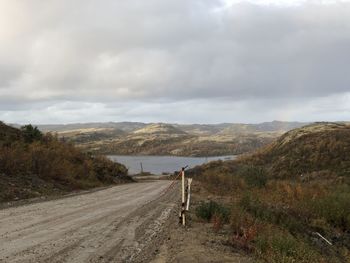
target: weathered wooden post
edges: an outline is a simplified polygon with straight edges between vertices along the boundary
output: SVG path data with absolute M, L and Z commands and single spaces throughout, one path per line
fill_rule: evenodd
M 181 174 L 181 208 L 179 214 L 179 223 L 185 226 L 186 222 L 185 216 L 186 208 L 186 199 L 185 194 L 186 196 L 186 191 L 184 190 L 188 190 L 185 187 L 185 169 L 189 166 L 184 166 L 179 174 L 180 176 Z
M 186 210 L 187 211 L 189 211 L 190 197 L 191 188 L 192 178 L 188 178 L 187 194 Z
M 182 225 L 186 226 L 185 225 L 185 195 L 185 169 L 183 166 L 181 174 L 182 180 L 182 184 L 181 182 L 182 188 L 181 186 L 182 190 L 182 202 L 181 209 Z

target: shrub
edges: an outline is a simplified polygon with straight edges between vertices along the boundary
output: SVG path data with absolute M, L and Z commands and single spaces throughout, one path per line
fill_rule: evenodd
M 266 185 L 267 181 L 267 174 L 264 168 L 258 166 L 250 165 L 248 166 L 243 166 L 239 169 L 238 174 L 242 177 L 243 177 L 248 186 L 255 187 L 263 187 Z
M 36 127 L 33 126 L 29 124 L 29 125 L 22 126 L 21 129 L 25 142 L 30 143 L 34 142 L 32 141 L 37 141 L 42 139 L 43 135 L 41 131 Z
M 230 224 L 232 232 L 232 242 L 234 246 L 243 249 L 247 251 L 252 251 L 253 247 L 251 242 L 255 239 L 257 234 L 260 227 L 259 223 L 248 213 L 240 207 L 235 205 L 231 208 Z
M 310 202 L 310 206 L 316 217 L 321 217 L 325 219 L 329 223 L 334 226 L 342 228 L 345 232 L 350 230 L 350 191 L 349 187 L 343 187 L 345 188 L 335 190 L 334 192 L 327 196 L 314 200 Z
M 301 215 L 297 215 L 292 211 L 288 209 L 276 205 L 274 206 L 263 203 L 257 198 L 252 196 L 251 194 L 245 194 L 241 199 L 239 203 L 243 210 L 244 209 L 256 218 L 265 222 L 278 225 L 287 229 L 293 233 L 303 233 L 305 230 L 305 219 L 301 218 Z
M 302 263 L 317 262 L 323 262 L 322 258 L 318 252 L 314 250 L 306 243 L 302 240 L 296 238 L 287 232 L 279 230 L 273 230 L 269 229 L 269 231 L 261 232 L 257 237 L 255 242 L 256 254 L 268 262 L 275 263 L 287 263 L 298 262 Z
M 287 218 L 280 218 L 272 211 L 262 212 L 264 207 L 262 203 L 258 203 L 255 207 L 257 214 L 250 209 L 253 209 L 252 205 L 256 200 L 250 194 L 241 199 L 240 206 L 233 206 L 231 213 L 231 228 L 233 232 L 232 241 L 232 245 L 246 251 L 255 252 L 256 256 L 268 262 L 322 262 L 319 253 L 314 249 L 301 237 L 298 238 L 293 236 L 288 230 L 284 223 L 288 222 Z M 247 207 L 244 210 L 241 206 Z M 282 228 L 278 227 L 279 223 Z M 259 206 L 261 210 L 257 209 Z M 250 212 L 247 211 L 249 207 Z
M 223 223 L 227 223 L 229 220 L 229 215 L 230 213 L 228 208 L 214 201 L 204 203 L 203 201 L 196 209 L 196 216 L 208 222 L 210 222 L 214 216 L 219 217 L 222 221 Z

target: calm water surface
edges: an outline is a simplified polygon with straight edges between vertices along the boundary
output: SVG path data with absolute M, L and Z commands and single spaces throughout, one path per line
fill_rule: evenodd
M 169 173 L 173 173 L 174 171 L 178 171 L 183 167 L 187 165 L 191 168 L 197 165 L 216 160 L 233 160 L 236 156 L 229 156 L 207 157 L 187 157 L 165 156 L 129 156 L 115 155 L 111 155 L 107 157 L 114 161 L 124 164 L 129 170 L 129 174 L 136 174 L 140 172 L 141 168 L 141 162 L 143 167 L 144 172 L 149 172 L 153 174 Z

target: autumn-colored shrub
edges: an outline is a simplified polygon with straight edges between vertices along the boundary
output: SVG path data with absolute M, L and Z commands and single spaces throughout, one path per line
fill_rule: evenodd
M 210 222 L 214 216 L 220 218 L 220 219 L 223 223 L 227 223 L 229 219 L 229 213 L 230 213 L 229 209 L 225 206 L 214 201 L 210 201 L 208 202 L 204 202 L 199 205 L 196 209 L 196 216 L 208 222 Z
M 244 179 L 248 186 L 255 187 L 263 187 L 266 185 L 267 181 L 267 174 L 264 168 L 262 167 L 251 165 L 242 165 L 244 166 L 239 166 L 239 168 L 237 172 L 240 177 L 244 178 Z
M 289 263 L 299 262 L 304 263 L 315 262 L 328 262 L 317 251 L 304 241 L 296 238 L 292 235 L 286 231 L 276 228 L 271 227 L 266 231 L 261 231 L 257 236 L 255 240 L 255 252 L 259 257 L 263 259 L 267 262 L 276 263 L 280 263 L 284 262 Z
M 350 231 L 350 186 L 343 186 L 336 189 L 328 195 L 324 197 L 317 199 L 309 201 L 310 210 L 314 212 L 316 217 L 320 218 L 324 218 L 328 223 L 332 225 L 340 228 L 345 231 Z
M 258 221 L 254 217 L 248 213 L 238 205 L 233 205 L 230 216 L 230 223 L 232 234 L 231 242 L 235 247 L 249 251 L 253 251 L 254 247 L 252 243 L 255 239 L 258 232 L 260 226 Z
M 84 153 L 77 149 L 72 144 L 60 141 L 57 137 L 50 134 L 44 135 L 34 127 L 30 125 L 18 130 L 0 123 L 0 135 L 4 135 L 0 140 L 0 201 L 15 199 L 32 197 L 41 194 L 48 194 L 59 191 L 69 191 L 77 189 L 84 189 L 111 184 L 117 182 L 132 180 L 127 177 L 127 169 L 122 165 L 113 162 L 104 157 L 94 156 Z

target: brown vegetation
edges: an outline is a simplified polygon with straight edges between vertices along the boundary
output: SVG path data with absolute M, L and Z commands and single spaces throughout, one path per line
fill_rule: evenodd
M 58 138 L 50 134 L 44 135 L 34 127 L 30 125 L 24 127 L 20 130 L 10 127 L 0 122 L 0 201 L 6 201 L 64 192 L 75 190 L 84 189 L 112 184 L 118 182 L 128 181 L 131 179 L 127 175 L 127 169 L 122 165 L 114 163 L 103 157 L 93 157 L 81 152 L 71 144 L 59 141 Z
M 350 127 L 345 125 L 324 123 L 294 130 L 286 134 L 274 143 L 254 154 L 235 161 L 213 162 L 194 169 L 188 172 L 203 184 L 210 192 L 220 196 L 227 196 L 227 201 L 220 205 L 230 209 L 230 231 L 226 233 L 229 242 L 233 248 L 241 250 L 254 254 L 256 258 L 265 262 L 350 262 L 350 256 L 350 140 Z M 319 234 L 331 242 L 330 246 Z
M 298 176 L 304 177 L 305 179 L 316 177 L 322 175 L 336 174 L 340 176 L 350 175 L 350 125 L 334 123 L 316 123 L 305 127 L 288 132 L 282 136 L 275 142 L 263 148 L 254 154 L 242 158 L 241 162 L 246 162 L 256 165 L 264 165 L 268 170 L 270 174 L 277 178 L 288 178 Z

